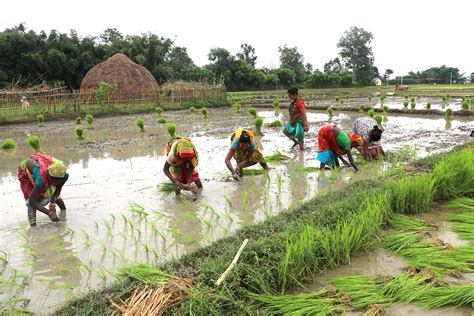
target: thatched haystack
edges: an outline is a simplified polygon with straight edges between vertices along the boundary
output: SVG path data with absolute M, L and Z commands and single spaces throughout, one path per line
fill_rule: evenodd
M 144 67 L 135 63 L 124 54 L 118 53 L 106 60 L 106 61 L 96 65 L 88 71 L 81 83 L 81 91 L 94 90 L 98 88 L 100 82 L 104 82 L 115 85 L 117 92 L 132 91 L 141 91 L 158 90 L 159 86 L 156 80 L 150 72 Z

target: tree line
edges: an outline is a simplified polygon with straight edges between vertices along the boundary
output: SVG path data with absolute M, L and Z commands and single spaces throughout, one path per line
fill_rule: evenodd
M 230 91 L 274 89 L 292 86 L 312 88 L 333 87 L 345 87 L 357 85 L 371 85 L 376 77 L 380 77 L 378 70 L 374 65 L 374 58 L 371 45 L 373 34 L 361 28 L 352 27 L 344 33 L 336 45 L 340 50 L 339 55 L 327 62 L 322 70 L 313 70 L 313 66 L 306 62 L 298 48 L 282 45 L 278 49 L 280 63 L 278 69 L 256 68 L 257 56 L 254 47 L 246 43 L 242 44 L 239 51 L 235 55 L 224 48 L 218 47 L 210 49 L 208 54 L 209 64 L 199 67 L 190 58 L 185 47 L 176 46 L 173 40 L 150 33 L 135 35 L 125 35 L 114 28 L 105 30 L 101 35 L 81 37 L 73 29 L 68 33 L 63 33 L 53 30 L 48 34 L 43 31 L 37 33 L 26 28 L 24 23 L 0 32 L 0 88 L 15 86 L 32 86 L 46 83 L 51 84 L 61 82 L 71 89 L 78 89 L 83 78 L 89 69 L 117 53 L 123 53 L 135 62 L 146 67 L 160 84 L 171 80 L 202 81 L 224 85 Z M 387 68 L 382 78 L 387 81 L 393 71 Z

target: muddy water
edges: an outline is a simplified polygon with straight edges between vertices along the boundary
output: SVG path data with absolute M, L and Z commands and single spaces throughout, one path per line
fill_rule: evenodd
M 229 146 L 229 134 L 239 127 L 252 127 L 253 121 L 247 113 L 237 114 L 228 109 L 210 110 L 208 119 L 185 112 L 165 112 L 164 117 L 176 123 L 178 134 L 191 136 L 200 153 L 199 171 L 205 188 L 198 201 L 188 195 L 177 197 L 173 194 L 166 196 L 157 191 L 157 184 L 167 181 L 162 171 L 165 158 L 163 149 L 167 140 L 165 125 L 156 126 L 154 114 L 144 115 L 146 132 L 139 133 L 132 116 L 109 117 L 95 120 L 95 129 L 84 128 L 85 141 L 75 140 L 74 122 L 47 122 L 45 127 L 39 128 L 34 124 L 25 124 L 0 128 L 0 139 L 13 138 L 21 145 L 15 152 L 0 152 L 0 249 L 8 253 L 8 264 L 0 263 L 0 301 L 5 306 L 12 297 L 32 299 L 24 307 L 35 312 L 49 313 L 65 300 L 112 281 L 114 272 L 123 266 L 137 260 L 156 263 L 191 252 L 231 233 L 244 224 L 256 222 L 318 194 L 336 189 L 356 178 L 372 176 L 374 166 L 367 167 L 356 176 L 350 169 L 333 176 L 330 172 L 301 174 L 301 166 L 316 166 L 317 128 L 326 123 L 327 114 L 319 112 L 308 113 L 311 129 L 307 136 L 307 150 L 302 153 L 296 150 L 290 150 L 291 141 L 282 136 L 279 128 L 263 128 L 264 134 L 259 140 L 265 156 L 279 150 L 292 158 L 289 162 L 273 165 L 268 176 L 245 177 L 239 184 L 230 180 L 224 162 Z M 69 166 L 71 176 L 62 192 L 67 208 L 61 223 L 52 223 L 43 214 L 38 214 L 38 226 L 30 229 L 27 224 L 26 211 L 16 176 L 16 171 L 19 161 L 32 153 L 23 140 L 30 134 L 39 134 L 44 151 L 66 162 Z M 384 141 L 385 149 L 394 150 L 417 144 L 419 156 L 448 148 L 469 140 L 468 133 L 474 126 L 472 122 L 455 119 L 447 130 L 444 119 L 424 117 L 388 116 Z M 357 114 L 335 113 L 333 120 L 348 130 Z M 259 111 L 267 124 L 277 118 L 285 119 L 286 113 L 277 115 L 271 111 Z M 140 204 L 129 206 L 132 201 Z

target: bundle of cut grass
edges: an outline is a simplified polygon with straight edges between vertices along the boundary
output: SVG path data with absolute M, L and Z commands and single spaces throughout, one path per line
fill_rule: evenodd
M 248 109 L 248 113 L 254 117 L 255 118 L 257 118 L 257 112 L 255 108 L 252 107 Z
M 17 146 L 16 142 L 12 139 L 6 139 L 1 145 L 0 147 L 5 150 L 13 149 L 17 147 Z
M 139 117 L 140 118 L 137 118 L 135 122 L 137 127 L 139 127 L 140 131 L 141 132 L 145 132 L 144 126 L 144 122 L 143 118 Z
M 266 162 L 269 163 L 273 163 L 278 162 L 285 161 L 290 159 L 291 158 L 283 154 L 279 151 L 277 151 L 272 154 L 273 155 L 267 156 L 265 158 Z
M 36 151 L 34 152 L 38 152 L 42 151 L 40 149 L 39 137 L 36 135 L 31 135 L 27 137 L 27 143 Z
M 330 315 L 340 313 L 352 309 L 350 302 L 345 294 L 332 287 L 328 287 L 316 292 L 308 294 L 286 295 L 257 294 L 251 293 L 248 294 L 250 298 L 262 304 L 266 311 L 267 311 L 271 314 L 296 315 Z
M 372 277 L 364 276 L 349 276 L 347 277 L 342 277 L 331 280 L 331 283 L 335 286 L 340 290 L 348 294 L 353 305 L 358 308 L 361 309 L 365 308 L 373 304 L 391 304 L 393 301 L 393 299 L 381 293 L 376 279 Z

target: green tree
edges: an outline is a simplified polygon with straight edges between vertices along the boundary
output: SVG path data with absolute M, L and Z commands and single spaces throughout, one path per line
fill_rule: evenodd
M 333 59 L 328 61 L 324 66 L 324 72 L 328 73 L 331 72 L 339 72 L 344 70 L 341 62 L 339 58 L 337 57 Z
M 284 67 L 283 67 L 276 70 L 275 73 L 277 76 L 281 85 L 286 88 L 288 88 L 295 85 L 296 81 L 296 75 L 293 69 Z
M 295 84 L 302 84 L 306 79 L 307 75 L 304 64 L 304 57 L 299 51 L 297 47 L 289 47 L 286 45 L 277 47 L 280 55 L 280 69 L 285 68 L 290 69 L 294 72 L 295 76 Z
M 248 44 L 244 43 L 245 44 L 241 44 L 241 52 L 240 52 L 235 55 L 241 60 L 242 60 L 254 68 L 255 68 L 256 64 L 257 57 L 255 54 L 255 48 Z
M 355 81 L 358 85 L 370 85 L 378 74 L 377 70 L 374 66 L 374 57 L 370 44 L 373 38 L 373 34 L 361 28 L 356 27 L 352 27 L 347 31 L 346 31 L 339 41 L 337 45 L 340 49 L 340 53 L 344 66 L 353 72 Z
M 383 79 L 386 84 L 388 84 L 389 77 L 395 72 L 391 69 L 386 69 L 383 76 Z

